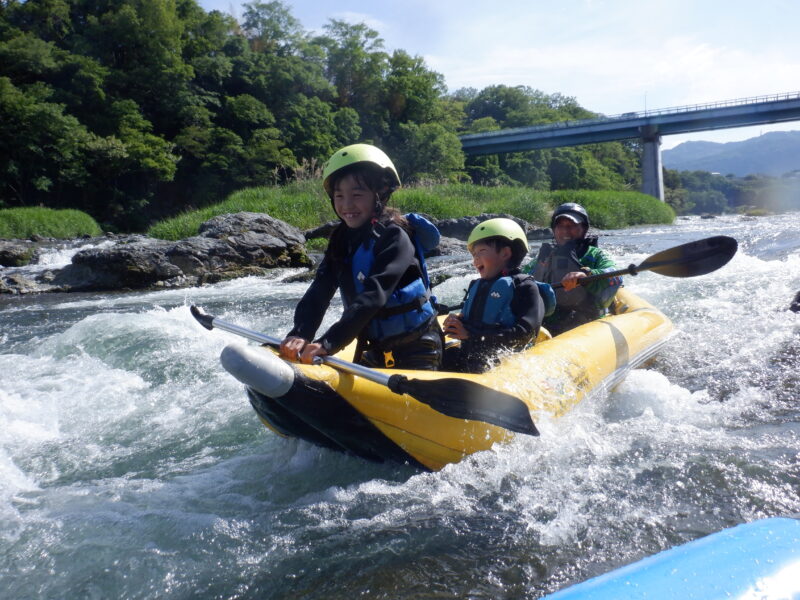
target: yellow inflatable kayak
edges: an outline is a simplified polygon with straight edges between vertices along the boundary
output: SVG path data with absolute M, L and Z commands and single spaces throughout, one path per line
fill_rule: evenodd
M 304 365 L 285 361 L 269 348 L 235 343 L 222 350 L 222 366 L 245 385 L 252 406 L 264 424 L 279 435 L 300 438 L 320 446 L 347 452 L 374 461 L 395 461 L 434 471 L 520 434 L 508 428 L 478 420 L 449 416 L 407 393 L 394 393 L 387 386 L 327 365 Z M 615 387 L 629 370 L 649 360 L 668 339 L 673 327 L 667 316 L 625 288 L 619 290 L 611 315 L 552 338 L 543 331 L 533 348 L 505 356 L 495 368 L 481 375 L 422 371 L 373 370 L 386 375 L 403 375 L 421 385 L 439 379 L 444 383 L 487 388 L 521 401 L 535 420 L 538 414 L 561 415 L 590 394 Z M 337 356 L 345 361 L 351 358 L 353 350 L 350 346 Z

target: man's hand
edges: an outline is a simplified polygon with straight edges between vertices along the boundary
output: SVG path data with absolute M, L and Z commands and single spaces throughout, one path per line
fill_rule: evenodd
M 569 291 L 575 288 L 579 285 L 579 279 L 587 276 L 585 272 L 579 271 L 575 271 L 566 274 L 562 279 L 561 283 L 566 291 Z

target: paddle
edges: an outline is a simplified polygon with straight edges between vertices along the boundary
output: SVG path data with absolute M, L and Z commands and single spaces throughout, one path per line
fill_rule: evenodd
M 468 380 L 444 377 L 432 380 L 411 379 L 399 374 L 390 375 L 331 356 L 325 356 L 318 362 L 387 387 L 396 394 L 406 394 L 447 416 L 480 421 L 499 426 L 511 431 L 532 435 L 539 435 L 526 404 L 518 398 Z M 276 348 L 280 346 L 279 339 L 227 322 L 204 312 L 193 304 L 190 309 L 195 319 L 207 329 L 218 328 L 262 344 L 266 344 Z
M 636 275 L 642 271 L 652 271 L 661 275 L 683 278 L 703 275 L 716 270 L 728 263 L 737 251 L 738 245 L 736 239 L 726 236 L 715 236 L 684 244 L 659 252 L 649 257 L 637 266 L 632 264 L 625 269 L 588 276 L 578 279 L 581 286 L 597 280 L 605 279 L 627 274 Z M 552 284 L 552 288 L 560 288 L 564 285 L 559 282 Z

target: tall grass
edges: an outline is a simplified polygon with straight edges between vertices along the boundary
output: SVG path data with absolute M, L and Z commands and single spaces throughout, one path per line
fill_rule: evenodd
M 508 213 L 542 227 L 549 226 L 550 213 L 555 206 L 564 202 L 577 202 L 583 204 L 589 212 L 594 226 L 603 229 L 614 229 L 649 223 L 671 223 L 675 216 L 671 208 L 653 197 L 636 192 L 598 191 L 539 191 L 509 186 L 487 187 L 464 184 L 441 184 L 402 188 L 392 195 L 391 203 L 403 212 L 421 212 L 438 219 L 476 215 L 482 213 Z M 196 235 L 202 223 L 217 215 L 243 211 L 265 213 L 303 229 L 310 229 L 335 218 L 330 202 L 317 178 L 290 183 L 286 185 L 250 188 L 236 192 L 223 202 L 165 220 L 154 225 L 146 232 L 156 238 L 175 240 Z
M 593 190 L 559 190 L 551 193 L 553 200 L 553 206 L 568 202 L 575 202 L 581 204 L 588 211 L 592 226 L 601 229 L 619 229 L 635 225 L 650 224 L 665 224 L 672 223 L 675 218 L 675 213 L 669 205 L 649 195 L 637 192 L 597 191 Z
M 511 186 L 488 187 L 465 184 L 442 184 L 431 186 L 423 186 L 400 190 L 393 196 L 392 203 L 404 212 L 412 211 L 425 213 L 440 219 L 445 218 L 453 218 L 484 213 L 508 213 L 535 224 L 547 222 L 550 209 L 550 193 Z
M 18 207 L 20 208 L 0 209 L 0 238 L 7 239 L 25 239 L 36 235 L 46 237 L 65 239 L 80 237 L 85 235 L 96 236 L 102 234 L 102 230 L 95 220 L 88 214 L 74 209 L 65 209 L 59 210 L 41 207 Z
M 304 180 L 290 183 L 284 186 L 266 186 L 244 189 L 233 193 L 225 201 L 196 210 L 187 212 L 159 222 L 148 229 L 147 234 L 153 237 L 170 240 L 176 240 L 197 235 L 200 225 L 216 215 L 240 212 L 251 212 L 264 213 L 293 225 L 301 229 L 309 229 L 335 218 L 330 202 L 319 180 Z

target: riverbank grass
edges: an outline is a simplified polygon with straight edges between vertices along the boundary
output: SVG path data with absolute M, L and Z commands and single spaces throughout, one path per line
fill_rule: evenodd
M 49 237 L 61 239 L 68 239 L 85 236 L 97 236 L 104 233 L 97 222 L 87 213 L 73 209 L 64 209 L 60 210 L 41 207 L 17 207 L 19 208 L 0 209 L 0 239 L 26 239 L 34 236 Z
M 320 181 L 312 180 L 305 180 L 282 186 L 267 186 L 243 189 L 233 193 L 222 202 L 193 211 L 189 211 L 156 223 L 148 229 L 147 234 L 153 237 L 168 240 L 177 240 L 197 235 L 200 224 L 218 215 L 242 212 L 264 213 L 302 229 L 309 229 L 335 218 L 329 199 L 325 194 Z
M 548 227 L 552 208 L 564 202 L 578 202 L 588 210 L 594 227 L 602 229 L 618 229 L 636 225 L 673 223 L 675 212 L 666 204 L 650 196 L 638 192 L 577 190 L 541 191 L 509 186 L 486 187 L 467 184 L 442 184 L 402 188 L 393 194 L 391 204 L 404 212 L 420 212 L 438 219 L 463 217 L 487 213 L 502 213 L 514 215 L 539 227 Z M 304 230 L 310 229 L 336 218 L 320 180 L 305 180 L 282 186 L 270 186 L 244 189 L 233 193 L 223 202 L 158 222 L 147 231 L 148 235 L 161 239 L 176 240 L 196 235 L 201 224 L 217 215 L 242 211 L 264 213 Z

